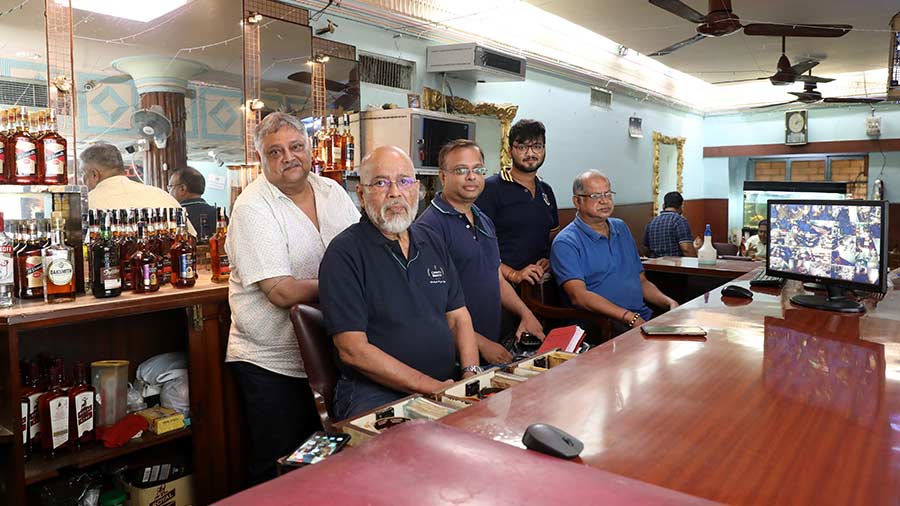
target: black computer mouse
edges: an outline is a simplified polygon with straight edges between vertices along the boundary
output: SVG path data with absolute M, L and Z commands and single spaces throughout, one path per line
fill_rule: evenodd
M 522 441 L 526 448 L 553 456 L 568 459 L 572 459 L 578 456 L 584 448 L 584 443 L 558 428 L 547 424 L 537 423 L 529 426 L 523 436 Z
M 732 297 L 751 299 L 753 298 L 753 292 L 749 289 L 742 286 L 731 284 L 722 289 L 721 293 L 723 296 Z

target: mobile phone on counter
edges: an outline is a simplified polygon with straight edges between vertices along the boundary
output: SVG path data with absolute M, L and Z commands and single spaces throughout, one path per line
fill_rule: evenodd
M 343 433 L 327 433 L 322 431 L 318 431 L 313 434 L 289 456 L 285 460 L 286 463 L 299 466 L 317 463 L 331 455 L 340 451 L 350 439 L 350 435 Z
M 706 330 L 698 326 L 673 326 L 651 325 L 644 324 L 640 327 L 643 334 L 648 337 L 695 337 L 693 338 L 705 337 L 707 333 Z

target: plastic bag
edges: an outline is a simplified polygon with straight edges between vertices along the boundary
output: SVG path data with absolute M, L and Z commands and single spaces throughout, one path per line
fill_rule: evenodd
M 187 369 L 178 369 L 167 372 L 163 377 L 163 382 L 160 395 L 160 406 L 167 407 L 176 410 L 187 418 L 189 417 L 189 408 L 190 404 L 189 393 L 189 378 Z
M 136 385 L 141 391 L 143 397 L 148 397 L 159 394 L 161 384 L 165 382 L 167 377 L 164 376 L 167 372 L 178 369 L 186 369 L 188 366 L 187 354 L 183 352 L 171 352 L 154 356 L 140 364 L 136 371 Z

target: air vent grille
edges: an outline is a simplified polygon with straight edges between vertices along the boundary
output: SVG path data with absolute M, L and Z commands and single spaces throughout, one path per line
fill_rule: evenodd
M 360 54 L 359 58 L 360 80 L 363 82 L 406 90 L 412 90 L 412 80 L 414 72 L 414 62 L 398 59 L 367 54 Z
M 590 102 L 591 106 L 604 108 L 608 109 L 611 108 L 612 98 L 612 92 L 603 89 L 597 88 L 591 88 L 590 98 Z
M 48 102 L 46 85 L 34 82 L 5 79 L 0 79 L 0 103 L 4 106 L 15 106 L 45 108 Z

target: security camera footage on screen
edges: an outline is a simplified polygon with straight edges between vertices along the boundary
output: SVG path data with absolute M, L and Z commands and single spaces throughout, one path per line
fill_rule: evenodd
M 881 218 L 881 207 L 875 206 L 789 204 L 771 205 L 769 269 L 777 271 L 875 285 L 880 284 Z

